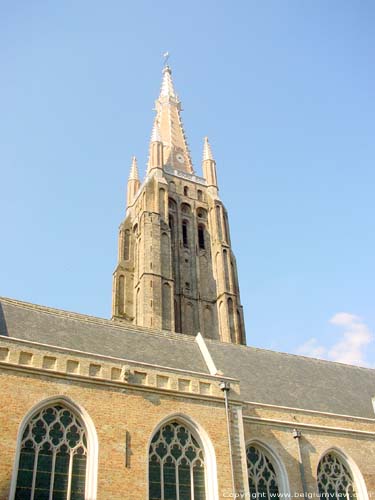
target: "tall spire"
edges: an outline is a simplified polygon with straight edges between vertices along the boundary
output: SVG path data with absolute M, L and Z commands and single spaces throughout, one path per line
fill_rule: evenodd
M 163 70 L 163 76 L 160 94 L 160 97 L 171 97 L 175 98 L 178 102 L 178 97 L 176 93 L 175 92 L 173 83 L 171 75 L 172 74 L 171 69 L 169 66 L 165 66 Z
M 151 139 L 151 142 L 161 142 L 163 145 L 163 167 L 168 166 L 189 173 L 194 173 L 190 153 L 186 139 L 181 117 L 181 104 L 173 85 L 172 76 L 172 72 L 170 66 L 166 65 L 163 69 L 162 83 L 159 96 L 155 103 L 156 112 Z
M 203 157 L 203 161 L 208 160 L 214 160 L 210 144 L 209 143 L 207 135 L 204 139 Z
M 218 187 L 217 182 L 216 165 L 208 139 L 208 137 L 204 137 L 203 155 L 202 164 L 203 176 L 206 180 L 208 186 L 213 188 L 212 194 L 217 196 Z
M 130 171 L 129 180 L 139 180 L 139 175 L 138 171 L 137 160 L 135 156 L 133 156 L 132 159 L 131 167 Z
M 133 204 L 136 193 L 137 193 L 140 186 L 140 183 L 138 171 L 137 161 L 135 156 L 133 156 L 130 171 L 130 173 L 127 185 L 127 207 L 129 208 Z

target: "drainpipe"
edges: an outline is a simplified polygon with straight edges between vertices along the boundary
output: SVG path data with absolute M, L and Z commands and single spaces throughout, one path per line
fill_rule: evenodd
M 301 431 L 296 429 L 293 429 L 293 438 L 297 441 L 298 451 L 298 457 L 300 473 L 303 490 L 304 498 L 307 498 L 307 487 L 304 468 L 302 457 L 302 452 L 300 438 L 301 440 L 302 435 Z
M 230 424 L 229 405 L 228 398 L 228 394 L 230 390 L 230 383 L 227 381 L 221 381 L 219 385 L 224 394 L 225 405 L 226 415 L 227 427 L 228 441 L 230 457 L 231 476 L 232 482 L 233 498 L 235 498 L 236 491 L 235 490 L 234 468 L 233 463 L 232 442 L 231 437 Z

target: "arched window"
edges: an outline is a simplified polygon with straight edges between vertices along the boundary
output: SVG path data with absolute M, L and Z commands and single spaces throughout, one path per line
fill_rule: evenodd
M 189 190 L 187 186 L 184 186 L 183 193 L 184 191 L 184 196 L 188 196 L 189 192 Z
M 190 205 L 186 203 L 182 203 L 181 206 L 181 211 L 182 213 L 190 215 L 191 211 L 191 207 Z
M 14 494 L 11 493 L 11 497 L 19 500 L 32 499 L 42 500 L 52 498 L 71 500 L 83 500 L 89 496 L 94 499 L 96 493 L 87 491 L 95 483 L 94 490 L 96 486 L 96 478 L 87 478 L 88 462 L 88 454 L 87 433 L 82 421 L 73 411 L 62 403 L 57 402 L 43 407 L 34 413 L 23 428 L 19 449 L 19 455 L 17 477 Z
M 228 306 L 228 312 L 229 326 L 229 330 L 231 342 L 235 343 L 237 339 L 236 338 L 235 332 L 234 315 L 233 302 L 232 298 L 228 298 L 227 304 Z
M 159 190 L 159 211 L 160 215 L 164 220 L 165 216 L 165 189 L 161 188 Z
M 218 237 L 220 241 L 222 238 L 222 231 L 221 214 L 221 208 L 218 204 L 216 207 L 216 213 L 217 225 Z
M 170 211 L 176 211 L 177 209 L 177 205 L 174 199 L 170 198 L 168 200 L 168 207 Z
M 130 230 L 128 229 L 126 229 L 124 235 L 124 260 L 129 260 L 130 248 Z
M 202 201 L 203 197 L 203 194 L 201 190 L 197 190 L 197 196 L 199 201 Z
M 198 224 L 198 238 L 199 248 L 201 249 L 205 249 L 205 230 L 204 225 L 200 224 L 199 226 Z
M 182 231 L 183 245 L 184 247 L 188 247 L 189 244 L 188 239 L 188 221 L 184 220 L 182 223 Z
M 199 218 L 203 218 L 206 219 L 208 214 L 207 215 L 207 210 L 206 210 L 203 208 L 199 207 L 197 210 L 197 215 Z
M 152 439 L 149 450 L 149 500 L 170 500 L 186 498 L 187 499 L 206 500 L 205 485 L 205 459 L 203 450 L 197 440 L 186 426 L 177 421 L 172 421 L 162 426 L 155 434 Z
M 226 291 L 230 291 L 231 290 L 230 283 L 229 271 L 228 258 L 228 253 L 226 249 L 223 250 L 224 269 L 225 283 Z
M 118 312 L 120 315 L 124 314 L 125 304 L 125 279 L 124 275 L 120 275 L 119 277 L 118 300 Z
M 357 497 L 355 485 L 352 474 L 349 468 L 338 454 L 334 452 L 329 452 L 321 459 L 318 466 L 317 477 L 318 487 L 320 496 L 325 499 L 334 500 L 345 499 L 349 500 L 356 499 Z
M 248 476 L 250 495 L 252 499 L 257 500 L 261 499 L 268 500 L 278 498 L 279 488 L 275 467 L 267 453 L 257 445 L 250 445 L 247 449 L 246 453 L 247 457 L 247 462 Z

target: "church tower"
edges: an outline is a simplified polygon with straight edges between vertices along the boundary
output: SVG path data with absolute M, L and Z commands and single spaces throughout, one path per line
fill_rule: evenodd
M 156 102 L 156 112 L 150 141 L 148 166 L 146 176 L 142 184 L 139 178 L 136 158 L 133 156 L 127 188 L 127 206 L 125 219 L 119 228 L 118 263 L 114 273 L 112 309 L 113 320 L 126 320 L 136 325 L 195 335 L 200 332 L 204 337 L 239 344 L 245 344 L 245 336 L 242 307 L 240 301 L 236 262 L 231 247 L 227 212 L 219 196 L 215 162 L 208 139 L 204 139 L 202 168 L 203 178 L 195 174 L 181 119 L 181 104 L 173 85 L 170 66 L 163 68 L 161 92 Z

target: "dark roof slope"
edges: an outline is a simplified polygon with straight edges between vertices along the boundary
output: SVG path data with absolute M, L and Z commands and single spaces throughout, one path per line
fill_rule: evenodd
M 370 418 L 375 417 L 371 399 L 375 396 L 375 370 L 261 349 L 206 340 L 209 351 L 217 368 L 226 376 L 241 380 L 241 397 L 246 401 Z M 192 336 L 167 332 L 154 331 L 130 325 L 49 308 L 13 300 L 0 298 L 0 335 L 91 353 L 197 372 L 208 373 L 207 367 L 197 344 Z
M 238 378 L 241 383 L 241 398 L 248 401 L 347 415 L 371 418 L 375 418 L 372 399 L 375 395 L 375 370 L 338 363 L 250 347 L 233 345 L 207 340 L 207 346 L 217 368 L 229 377 Z
M 95 318 L 8 299 L 0 298 L 0 335 L 76 350 L 135 361 L 154 364 L 166 367 L 208 373 L 208 370 L 194 337 L 186 335 L 152 331 L 147 329 L 103 319 Z

